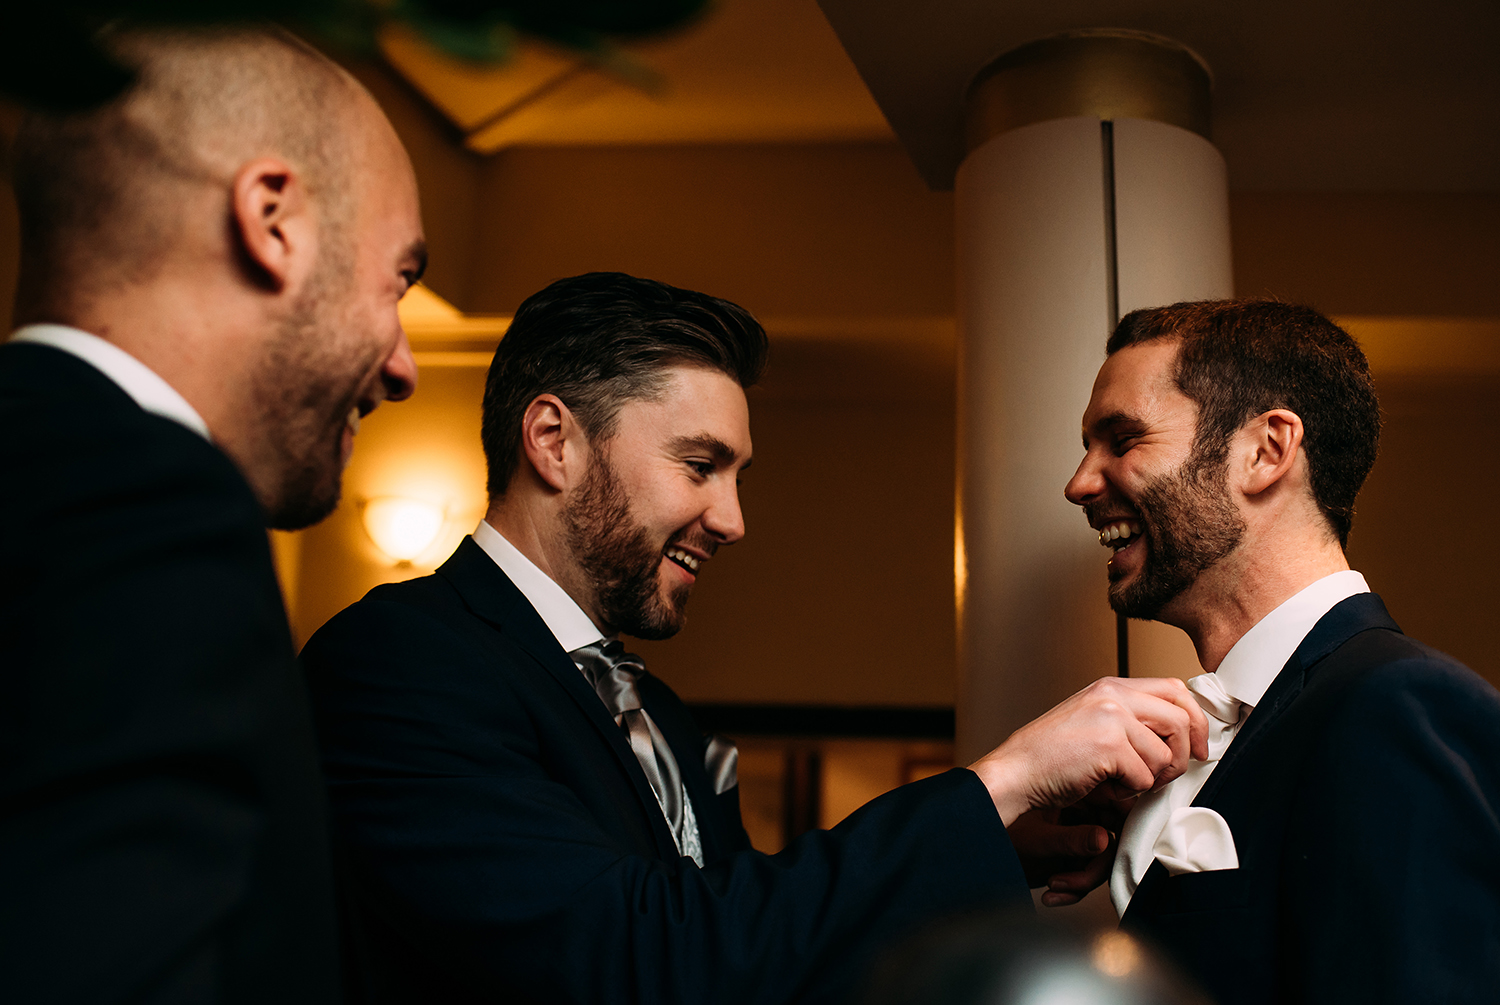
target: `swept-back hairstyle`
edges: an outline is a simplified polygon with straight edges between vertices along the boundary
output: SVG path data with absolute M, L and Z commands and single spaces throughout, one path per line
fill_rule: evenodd
M 1381 428 L 1380 410 L 1365 355 L 1350 335 L 1314 309 L 1267 299 L 1191 301 L 1128 313 L 1106 343 L 1109 355 L 1127 346 L 1162 339 L 1181 340 L 1173 374 L 1178 388 L 1199 407 L 1193 455 L 1208 463 L 1223 463 L 1233 434 L 1250 419 L 1272 409 L 1285 408 L 1297 414 L 1304 423 L 1303 448 L 1308 459 L 1313 495 L 1340 543 L 1346 546 L 1356 497 L 1375 461 Z
M 746 388 L 756 383 L 764 367 L 768 345 L 764 329 L 745 309 L 725 300 L 620 273 L 596 272 L 556 281 L 522 303 L 489 368 L 483 400 L 481 436 L 488 467 L 488 492 L 492 499 L 503 497 L 519 461 L 522 418 L 537 395 L 553 393 L 567 405 L 592 443 L 604 443 L 614 434 L 620 407 L 629 400 L 658 398 L 666 388 L 669 368 L 684 364 L 716 369 Z

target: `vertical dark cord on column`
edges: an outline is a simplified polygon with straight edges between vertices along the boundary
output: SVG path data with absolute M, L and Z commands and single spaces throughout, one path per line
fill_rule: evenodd
M 1104 119 L 1101 123 L 1104 176 L 1103 181 L 1104 203 L 1106 286 L 1110 331 L 1117 325 L 1120 317 L 1119 308 L 1118 273 L 1113 122 Z
M 1120 317 L 1119 306 L 1117 239 L 1116 222 L 1116 191 L 1115 182 L 1113 121 L 1103 119 L 1101 126 L 1104 177 L 1103 182 L 1104 204 L 1106 285 L 1109 325 L 1110 332 L 1117 325 Z M 1129 656 L 1129 622 L 1125 615 L 1116 613 L 1116 638 L 1117 676 L 1124 678 L 1130 677 Z

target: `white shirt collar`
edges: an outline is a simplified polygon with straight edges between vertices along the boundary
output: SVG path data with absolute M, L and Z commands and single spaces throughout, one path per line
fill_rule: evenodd
M 1341 601 L 1357 594 L 1371 592 L 1360 572 L 1348 570 L 1331 574 L 1306 587 L 1263 618 L 1236 642 L 1217 669 L 1216 677 L 1229 695 L 1252 707 L 1258 704 L 1277 675 L 1318 621 Z
M 603 640 L 604 636 L 567 592 L 531 561 L 486 521 L 481 520 L 472 535 L 474 540 L 496 563 L 540 615 L 566 653 Z
M 209 429 L 197 411 L 161 377 L 133 356 L 106 340 L 72 327 L 53 324 L 34 324 L 22 327 L 11 336 L 10 342 L 47 345 L 69 353 L 93 366 L 121 388 L 145 411 L 173 420 L 211 441 Z

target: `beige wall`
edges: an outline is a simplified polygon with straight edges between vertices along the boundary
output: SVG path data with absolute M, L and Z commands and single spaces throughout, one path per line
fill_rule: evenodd
M 821 146 L 513 149 L 497 156 L 486 170 L 480 213 L 480 235 L 467 308 L 483 312 L 511 312 L 522 298 L 556 278 L 594 269 L 622 270 L 712 292 L 749 306 L 760 316 L 832 316 L 951 315 L 953 308 L 952 195 L 928 193 L 900 149 L 883 143 Z
M 1235 193 L 1231 199 L 1236 288 L 1239 295 L 1270 295 L 1313 304 L 1329 314 L 1476 316 L 1500 317 L 1500 194 L 1426 193 Z
M 1380 457 L 1359 502 L 1349 549 L 1350 561 L 1383 597 L 1405 632 L 1460 659 L 1500 687 L 1500 648 L 1494 630 L 1500 619 L 1500 582 L 1488 557 L 1492 502 L 1500 497 L 1500 470 L 1492 461 L 1493 443 L 1489 435 L 1500 393 L 1500 373 L 1481 378 L 1407 379 L 1377 380 L 1386 422 Z

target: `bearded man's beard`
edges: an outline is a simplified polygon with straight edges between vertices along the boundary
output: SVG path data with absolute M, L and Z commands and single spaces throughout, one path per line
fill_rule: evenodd
M 668 599 L 661 596 L 661 565 L 664 542 L 653 542 L 631 513 L 628 495 L 605 454 L 599 451 L 574 497 L 561 514 L 568 543 L 594 590 L 601 616 L 609 627 L 641 639 L 656 640 L 672 637 L 683 627 L 690 586 L 684 584 L 674 589 Z
M 1231 501 L 1225 483 L 1227 468 L 1224 460 L 1205 458 L 1196 447 L 1192 455 L 1175 471 L 1150 482 L 1136 500 L 1136 509 L 1145 528 L 1146 555 L 1142 567 L 1133 581 L 1111 581 L 1108 600 L 1115 611 L 1135 619 L 1153 619 L 1203 573 L 1236 549 L 1247 527 Z

